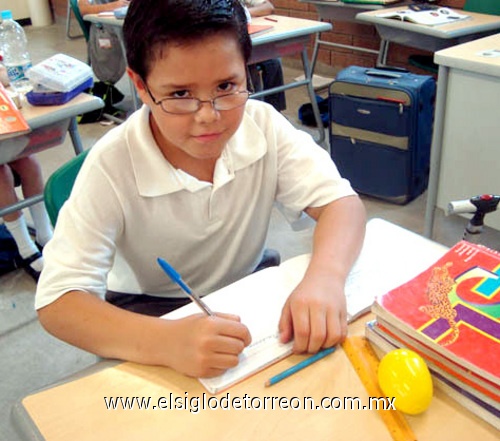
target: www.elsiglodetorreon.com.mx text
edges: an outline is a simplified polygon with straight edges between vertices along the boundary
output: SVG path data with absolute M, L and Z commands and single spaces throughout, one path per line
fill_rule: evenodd
M 320 410 L 325 410 L 329 411 L 336 410 L 395 410 L 395 397 L 370 397 L 366 400 L 356 397 L 325 397 L 318 399 L 311 397 L 279 397 L 275 396 L 253 397 L 246 394 L 242 396 L 234 396 L 229 393 L 218 396 L 214 396 L 204 393 L 200 396 L 190 396 L 186 391 L 183 397 L 171 393 L 167 396 L 157 397 L 148 397 L 130 396 L 126 397 L 114 396 L 102 397 L 107 410 L 186 410 L 194 414 L 207 410 Z

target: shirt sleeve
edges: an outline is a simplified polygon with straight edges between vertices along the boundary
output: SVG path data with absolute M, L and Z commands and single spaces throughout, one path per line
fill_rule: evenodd
M 329 153 L 323 148 L 316 144 L 311 135 L 302 130 L 295 129 L 285 117 L 278 113 L 273 118 L 273 126 L 276 133 L 276 146 L 278 158 L 278 178 L 277 201 L 282 204 L 285 208 L 289 218 L 299 217 L 306 208 L 323 206 L 338 199 L 356 194 L 348 180 L 341 176 Z M 295 213 L 292 217 L 289 213 Z
M 44 267 L 37 288 L 35 303 L 36 310 L 46 306 L 69 291 L 78 290 L 92 293 L 103 297 L 106 291 L 107 276 L 113 264 L 115 252 L 115 241 L 123 224 L 122 210 L 119 201 L 102 169 L 96 165 L 90 154 L 83 165 L 75 182 L 71 195 L 60 211 L 53 237 L 44 249 Z

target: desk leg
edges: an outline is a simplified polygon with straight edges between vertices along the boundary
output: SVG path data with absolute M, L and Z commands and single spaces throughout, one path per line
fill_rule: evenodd
M 311 68 L 311 77 L 313 77 L 318 54 L 319 50 L 319 46 L 322 41 L 321 40 L 321 33 L 320 33 L 316 35 L 316 36 L 311 63 L 310 70 Z
M 303 67 L 306 81 L 307 81 L 307 87 L 313 112 L 318 129 L 319 137 L 315 141 L 320 145 L 324 146 L 325 138 L 325 132 L 321 118 L 321 116 L 318 105 L 316 100 L 316 96 L 313 85 L 312 80 L 312 71 L 309 65 L 309 62 L 307 54 L 307 49 L 304 48 L 301 53 Z
M 77 155 L 83 152 L 83 147 L 80 136 L 78 131 L 78 127 L 76 119 L 76 117 L 72 117 L 70 120 L 70 125 L 69 123 L 68 131 L 72 141 L 75 153 L 75 155 Z
M 431 147 L 430 168 L 424 226 L 424 236 L 428 238 L 432 238 L 435 213 L 435 209 L 438 193 L 443 135 L 446 103 L 449 68 L 445 66 L 439 66 L 437 86 L 437 92 L 433 135 Z
M 390 44 L 388 40 L 381 39 L 378 54 L 376 65 L 378 67 L 383 67 L 387 66 L 387 60 L 389 48 L 389 44 Z

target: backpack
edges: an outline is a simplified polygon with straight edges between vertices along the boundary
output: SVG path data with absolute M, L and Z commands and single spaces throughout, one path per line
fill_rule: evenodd
M 316 127 L 317 125 L 314 115 L 311 103 L 306 103 L 301 105 L 298 111 L 298 117 L 302 124 L 307 126 Z M 322 123 L 324 127 L 328 127 L 329 121 L 329 99 L 316 95 L 316 99 L 320 113 Z
M 15 241 L 7 229 L 4 224 L 0 224 L 0 275 L 2 275 L 12 271 L 20 267 L 20 263 L 22 259 L 18 252 L 18 249 Z
M 96 77 L 102 82 L 114 84 L 119 81 L 124 74 L 126 69 L 126 63 L 119 38 L 112 27 L 96 23 L 91 24 L 88 45 L 90 64 Z
M 124 112 L 114 106 L 123 100 L 124 96 L 113 84 L 106 82 L 98 81 L 94 83 L 92 88 L 86 91 L 87 93 L 101 98 L 104 102 L 104 107 L 84 114 L 79 117 L 78 122 L 81 124 L 92 123 L 97 122 L 102 120 L 105 114 L 116 116 L 120 116 Z

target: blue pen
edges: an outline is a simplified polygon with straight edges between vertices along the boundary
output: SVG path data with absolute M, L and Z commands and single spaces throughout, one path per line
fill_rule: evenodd
M 189 286 L 183 281 L 180 275 L 168 262 L 161 258 L 157 258 L 157 261 L 160 266 L 173 282 L 179 285 L 183 290 L 191 299 L 194 302 L 204 311 L 207 315 L 212 316 L 214 315 L 207 305 L 203 302 L 199 296 L 193 292 Z
M 321 350 L 312 356 L 300 362 L 299 363 L 269 379 L 265 384 L 266 387 L 273 385 L 297 372 L 319 360 L 334 352 L 337 347 L 332 347 Z

